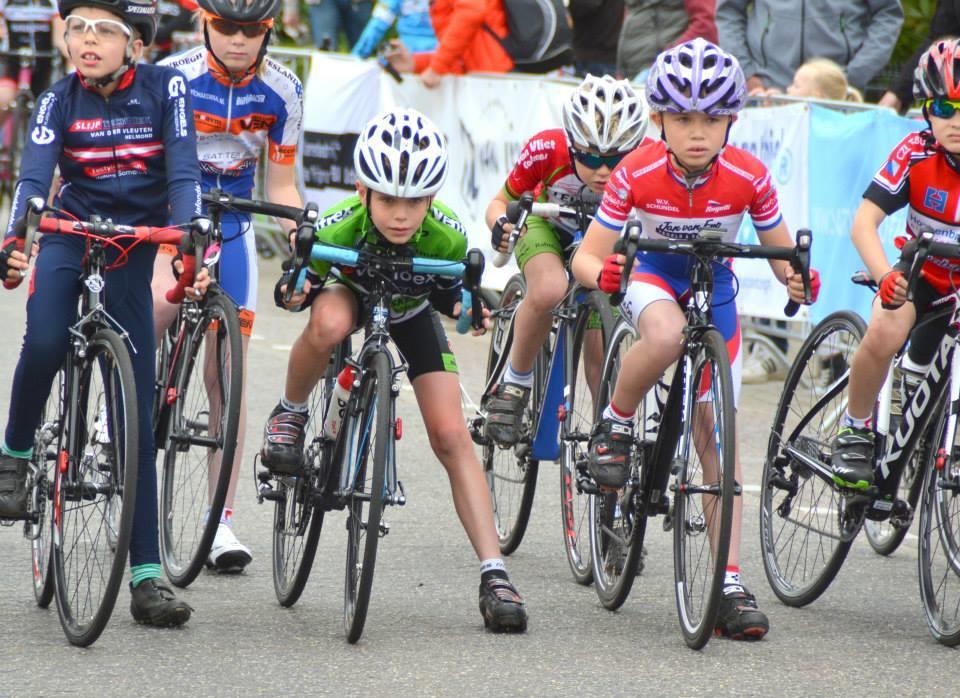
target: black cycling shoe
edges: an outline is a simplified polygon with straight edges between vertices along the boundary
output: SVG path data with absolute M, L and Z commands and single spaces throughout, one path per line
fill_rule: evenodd
M 755 596 L 748 592 L 744 587 L 737 585 L 725 586 L 722 593 L 715 634 L 737 640 L 761 640 L 769 630 L 769 622 L 765 614 L 758 610 Z
M 501 447 L 510 447 L 516 444 L 522 436 L 520 428 L 524 410 L 529 400 L 530 388 L 511 383 L 501 382 L 486 404 L 487 411 L 486 430 L 487 437 Z
M 485 627 L 494 632 L 514 632 L 521 633 L 526 631 L 528 618 L 524 606 L 524 602 L 515 588 L 509 580 L 501 577 L 493 577 L 485 581 L 481 581 L 479 591 L 479 608 L 484 620 Z
M 309 416 L 308 412 L 298 412 L 286 410 L 279 403 L 272 411 L 264 430 L 264 442 L 261 453 L 262 463 L 270 470 L 277 473 L 294 474 L 301 470 L 306 426 Z
M 874 474 L 875 436 L 871 430 L 851 427 L 843 427 L 832 443 L 832 470 L 834 482 L 840 486 L 855 489 L 867 489 L 873 484 Z
M 0 454 L 0 518 L 21 520 L 27 518 L 27 489 L 26 484 L 28 460 L 4 454 Z
M 588 457 L 588 470 L 598 486 L 605 488 L 619 489 L 625 486 L 634 439 L 632 421 L 629 425 L 609 418 L 601 418 L 591 434 Z
M 189 619 L 193 610 L 191 606 L 185 602 L 176 598 L 172 590 L 158 579 L 154 578 L 143 581 L 136 587 L 131 586 L 131 613 L 134 619 L 139 623 L 156 627 L 173 627 L 185 624 Z

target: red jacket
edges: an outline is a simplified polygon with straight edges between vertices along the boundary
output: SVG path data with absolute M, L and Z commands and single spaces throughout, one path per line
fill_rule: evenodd
M 512 61 L 497 39 L 487 28 L 503 39 L 507 33 L 507 22 L 502 0 L 431 0 L 430 11 L 431 19 L 438 41 L 437 49 L 431 54 L 415 54 L 415 72 L 421 72 L 428 67 L 441 74 L 461 74 L 471 72 L 509 72 L 513 67 Z

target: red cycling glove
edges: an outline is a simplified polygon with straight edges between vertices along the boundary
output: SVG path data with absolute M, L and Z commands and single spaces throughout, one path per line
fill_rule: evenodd
M 817 301 L 821 286 L 820 276 L 817 270 L 813 269 L 810 269 L 810 281 L 811 303 L 815 303 Z
M 605 293 L 610 294 L 619 292 L 623 269 L 623 263 L 618 260 L 623 255 L 613 254 L 606 257 L 604 261 L 603 267 L 597 278 L 598 288 Z
M 883 275 L 879 284 L 879 293 L 883 307 L 895 308 L 900 306 L 895 301 L 895 293 L 900 279 L 904 278 L 903 272 L 896 270 L 892 270 Z

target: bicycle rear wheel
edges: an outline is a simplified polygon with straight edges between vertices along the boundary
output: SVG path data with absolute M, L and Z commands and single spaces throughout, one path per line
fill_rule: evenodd
M 25 534 L 31 543 L 33 580 L 36 603 L 41 608 L 48 607 L 53 598 L 54 586 L 52 567 L 52 540 L 51 501 L 54 490 L 54 483 L 63 412 L 64 371 L 60 369 L 55 377 L 35 435 L 32 464 L 36 471 L 32 474 L 30 499 L 33 518 L 25 525 Z
M 959 437 L 955 433 L 954 443 L 944 446 L 950 452 L 934 459 L 932 448 L 921 465 L 924 476 L 923 497 L 920 510 L 918 562 L 920 593 L 929 630 L 937 641 L 948 646 L 960 646 L 960 459 Z M 946 420 L 941 418 L 934 433 L 940 446 L 944 445 Z
M 633 492 L 626 489 L 613 493 L 603 492 L 590 496 L 588 505 L 591 561 L 595 590 L 602 605 L 609 610 L 615 610 L 623 604 L 628 596 L 641 565 L 647 517 L 637 511 Z M 621 318 L 615 325 L 610 338 L 600 378 L 597 415 L 609 401 L 616 382 L 622 360 L 636 338 L 635 330 L 627 320 Z M 642 456 L 638 454 L 632 458 L 629 480 L 639 481 L 638 470 Z
M 681 465 L 674 484 L 673 521 L 675 586 L 678 614 L 686 643 L 693 649 L 702 648 L 714 633 L 728 556 L 733 514 L 735 482 L 735 418 L 734 393 L 728 353 L 722 336 L 716 329 L 709 329 L 700 336 L 693 348 L 689 385 L 695 388 L 688 397 L 687 413 L 693 418 L 683 425 Z
M 129 548 L 136 494 L 138 426 L 134 374 L 127 350 L 120 336 L 111 329 L 100 329 L 88 340 L 85 357 L 74 359 L 66 374 L 70 383 L 53 499 L 54 540 L 53 561 L 57 606 L 62 627 L 69 641 L 74 645 L 88 646 L 99 637 L 111 615 L 122 580 Z
M 589 516 L 589 495 L 581 490 L 579 483 L 586 465 L 587 447 L 592 426 L 599 405 L 598 396 L 603 357 L 613 325 L 613 316 L 606 296 L 595 291 L 587 295 L 576 317 L 576 324 L 569 333 L 566 354 L 565 417 L 561 425 L 560 475 L 562 527 L 565 551 L 570 568 L 576 582 L 585 585 L 593 583 L 593 570 L 590 557 Z
M 322 425 L 334 383 L 349 353 L 349 340 L 336 348 L 324 376 L 311 393 L 309 400 L 310 418 L 306 427 L 305 437 L 306 451 L 304 456 L 305 466 L 303 475 L 275 475 L 271 497 L 275 505 L 272 537 L 273 579 L 275 592 L 280 604 L 290 608 L 300 597 L 310 574 L 322 528 L 325 512 L 316 499 L 328 475 L 327 471 L 332 448 L 323 438 Z
M 833 580 L 843 563 L 862 522 L 862 516 L 850 511 L 843 498 L 830 480 L 831 444 L 838 431 L 846 408 L 849 370 L 853 355 L 865 332 L 865 325 L 858 315 L 844 311 L 829 316 L 819 323 L 801 347 L 788 374 L 772 426 L 763 472 L 761 496 L 760 533 L 765 573 L 774 592 L 784 604 L 802 607 L 818 598 Z
M 501 553 L 507 556 L 515 551 L 522 541 L 528 524 L 535 492 L 539 462 L 531 457 L 530 451 L 536 396 L 532 394 L 530 403 L 524 411 L 521 429 L 524 435 L 514 447 L 505 449 L 488 442 L 483 449 L 484 468 L 492 502 Z M 515 275 L 508 282 L 501 296 L 500 305 L 495 313 L 487 366 L 487 385 L 495 385 L 500 379 L 490 380 L 494 373 L 504 370 L 512 344 L 512 325 L 516 307 L 527 291 L 522 275 Z
M 160 503 L 160 528 L 161 558 L 166 575 L 177 586 L 186 587 L 196 578 L 205 563 L 218 527 L 235 459 L 240 413 L 243 373 L 242 347 L 237 307 L 220 291 L 211 290 L 202 304 L 184 303 L 179 316 L 189 327 L 183 354 L 176 366 L 175 395 L 166 436 Z
M 341 471 L 347 473 L 347 540 L 344 607 L 344 624 L 348 642 L 356 643 L 362 634 L 366 618 L 372 586 L 378 542 L 386 530 L 381 523 L 385 492 L 385 477 L 388 461 L 394 455 L 394 412 L 391 363 L 386 352 L 377 352 L 371 356 L 363 368 L 360 385 L 348 408 L 343 445 Z

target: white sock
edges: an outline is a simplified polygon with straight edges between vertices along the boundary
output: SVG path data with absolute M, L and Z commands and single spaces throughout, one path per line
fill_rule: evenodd
M 511 383 L 528 388 L 532 387 L 534 380 L 534 370 L 532 369 L 525 373 L 516 372 L 509 360 L 502 379 L 504 383 Z
M 480 570 L 482 575 L 488 572 L 495 571 L 506 573 L 506 570 L 504 562 L 502 558 L 492 558 L 481 561 L 481 566 Z
M 632 423 L 635 413 L 628 415 L 621 414 L 611 403 L 605 409 L 603 413 L 603 418 L 610 419 L 622 424 L 628 425 Z
M 308 402 L 299 403 L 293 402 L 287 399 L 286 395 L 282 395 L 280 399 L 280 404 L 283 408 L 285 410 L 293 412 L 308 412 Z
M 866 429 L 870 428 L 871 418 L 869 417 L 862 419 L 853 418 L 848 412 L 845 412 L 842 422 L 843 426 L 847 427 L 851 427 L 859 429 Z

